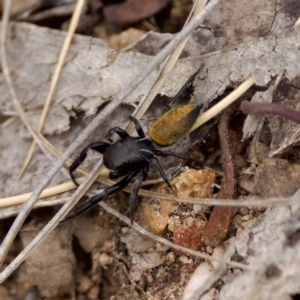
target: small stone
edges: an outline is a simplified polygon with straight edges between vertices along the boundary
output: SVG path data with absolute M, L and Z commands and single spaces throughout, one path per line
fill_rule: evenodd
M 198 170 L 190 169 L 180 174 L 178 177 L 177 177 L 172 180 L 172 185 L 174 185 L 178 192 L 178 196 L 186 197 L 207 198 L 211 197 L 213 190 L 212 184 L 214 183 L 215 179 L 215 173 L 211 170 Z
M 199 265 L 194 272 L 190 278 L 184 290 L 183 294 L 182 299 L 194 299 L 195 297 L 195 291 L 200 288 L 209 277 L 212 273 L 212 271 L 213 271 L 211 266 L 208 262 L 204 262 Z
M 77 291 L 80 293 L 85 293 L 92 287 L 93 283 L 90 279 L 90 278 L 84 275 L 83 275 L 79 277 L 78 283 L 79 283 L 77 287 Z
M 147 274 L 146 277 L 148 283 L 152 283 L 153 281 L 154 280 L 152 275 L 151 274 Z
M 244 229 L 245 228 L 248 226 L 249 221 L 244 221 L 246 222 L 241 222 L 240 226 L 241 225 Z
M 190 264 L 192 264 L 194 262 L 193 259 L 190 258 L 187 263 Z
M 214 253 L 213 252 L 213 249 L 209 244 L 206 248 L 206 252 L 210 254 Z
M 182 254 L 179 258 L 179 261 L 185 264 L 188 263 L 189 260 L 187 259 L 189 258 L 183 255 Z
M 206 224 L 203 220 L 196 219 L 192 217 L 187 217 L 189 218 L 184 219 L 183 224 L 180 224 L 175 228 L 173 236 L 173 242 L 176 244 L 186 247 L 190 249 L 197 250 L 201 248 L 203 246 L 202 235 L 205 228 Z
M 102 245 L 99 250 L 101 251 L 99 252 L 104 252 L 108 253 L 112 251 L 114 247 L 113 243 L 110 239 L 109 241 L 105 241 Z
M 126 244 L 128 250 L 130 250 L 134 252 L 143 252 L 152 247 L 155 243 L 155 241 L 141 234 L 135 230 L 134 229 L 130 229 L 127 231 L 121 237 L 121 241 Z
M 166 257 L 167 260 L 171 262 L 174 262 L 176 260 L 176 256 L 173 252 L 169 252 Z
M 141 219 L 139 224 L 146 229 L 157 235 L 163 235 L 168 224 L 170 211 L 171 213 L 176 202 L 173 201 L 161 200 L 147 199 L 142 202 L 141 211 Z M 161 188 L 156 191 L 166 194 L 169 193 L 168 188 Z
M 122 233 L 125 234 L 129 231 L 129 227 L 122 227 L 121 230 Z
M 175 226 L 175 221 L 172 217 L 172 219 L 169 219 L 168 224 L 168 230 L 172 232 L 174 232 Z
M 164 263 L 166 257 L 164 253 L 155 251 L 157 252 L 146 253 L 148 252 L 138 253 L 130 252 L 130 254 L 132 257 L 132 263 L 139 266 L 139 268 L 140 268 L 145 271 L 146 270 L 154 268 Z
M 236 227 L 240 226 L 240 224 L 242 221 L 242 216 L 238 214 L 236 215 L 234 215 L 236 216 L 232 219 L 231 224 L 235 226 Z
M 211 263 L 212 264 L 214 268 L 218 268 L 217 267 L 219 263 L 223 258 L 224 254 L 224 249 L 219 245 L 217 245 L 213 250 L 213 252 L 212 257 L 218 260 L 212 260 Z
M 136 282 L 140 281 L 143 273 L 143 270 L 136 265 L 133 265 L 130 270 L 130 271 L 129 275 L 131 280 L 135 282 Z
M 99 294 L 100 290 L 99 286 L 95 286 L 93 287 L 89 290 L 89 291 L 87 295 L 88 297 L 88 299 L 93 300 L 99 299 Z
M 156 250 L 160 252 L 165 252 L 169 250 L 170 248 L 170 247 L 164 244 L 157 242 L 156 245 Z
M 196 212 L 201 211 L 202 207 L 202 205 L 200 204 L 193 204 L 193 210 Z
M 112 262 L 113 264 L 114 258 L 109 256 L 105 253 L 102 253 L 99 258 L 100 265 L 105 269 L 107 269 L 110 264 L 111 266 Z
M 243 221 L 249 221 L 250 219 L 250 215 L 245 215 L 240 219 Z
M 240 207 L 239 210 L 239 214 L 243 216 L 250 214 L 249 213 L 249 209 L 246 207 Z

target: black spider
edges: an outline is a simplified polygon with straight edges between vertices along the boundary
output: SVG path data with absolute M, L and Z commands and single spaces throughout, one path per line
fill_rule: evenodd
M 115 127 L 109 130 L 108 135 L 109 136 L 116 132 L 121 139 L 113 144 L 109 144 L 104 142 L 95 142 L 90 144 L 85 148 L 82 151 L 77 159 L 72 164 L 69 169 L 70 175 L 74 183 L 78 186 L 78 184 L 73 173 L 85 159 L 89 149 L 92 149 L 103 154 L 103 163 L 108 169 L 112 170 L 108 176 L 112 179 L 116 179 L 122 176 L 126 176 L 117 183 L 91 198 L 84 204 L 72 213 L 60 222 L 64 222 L 81 214 L 95 204 L 105 199 L 109 196 L 126 187 L 134 177 L 138 175 L 137 179 L 134 184 L 130 202 L 129 210 L 131 222 L 133 217 L 133 212 L 137 199 L 137 193 L 141 186 L 143 180 L 146 180 L 150 165 L 151 164 L 157 168 L 161 176 L 172 191 L 176 196 L 176 194 L 158 160 L 154 155 L 162 156 L 171 155 L 182 159 L 186 159 L 186 157 L 169 151 L 162 151 L 155 149 L 152 141 L 146 138 L 142 128 L 139 122 L 134 117 L 130 116 L 129 119 L 134 122 L 138 137 L 131 137 L 122 129 L 118 127 Z

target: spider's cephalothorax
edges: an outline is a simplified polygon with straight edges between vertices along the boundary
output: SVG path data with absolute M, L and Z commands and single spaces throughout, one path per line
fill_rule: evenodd
M 104 164 L 108 169 L 112 170 L 109 175 L 110 179 L 115 179 L 125 175 L 119 182 L 91 198 L 77 210 L 67 216 L 62 222 L 77 216 L 85 211 L 95 204 L 105 199 L 109 196 L 126 187 L 135 176 L 138 176 L 133 186 L 129 209 L 131 221 L 132 221 L 133 209 L 136 203 L 138 190 L 140 189 L 143 180 L 146 180 L 151 163 L 155 167 L 156 167 L 162 177 L 171 190 L 175 193 L 164 171 L 155 155 L 162 156 L 170 155 L 184 159 L 184 156 L 168 151 L 162 151 L 155 149 L 152 141 L 146 138 L 140 123 L 130 115 L 129 119 L 134 122 L 138 137 L 130 137 L 125 131 L 118 127 L 114 127 L 108 132 L 108 136 L 116 132 L 120 137 L 120 140 L 112 144 L 110 144 L 103 142 L 95 142 L 90 144 L 85 148 L 82 151 L 77 159 L 72 164 L 69 169 L 70 175 L 74 183 L 78 186 L 78 184 L 73 173 L 85 159 L 89 149 L 92 149 L 103 154 L 103 160 Z

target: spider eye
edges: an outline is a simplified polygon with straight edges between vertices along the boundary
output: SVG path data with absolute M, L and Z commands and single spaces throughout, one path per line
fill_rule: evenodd
M 200 110 L 202 106 L 194 103 L 190 103 L 170 110 L 160 117 L 153 125 L 150 130 L 150 135 L 152 140 L 157 144 L 161 146 L 167 146 L 172 144 L 178 141 L 188 134 L 197 119 L 199 115 Z

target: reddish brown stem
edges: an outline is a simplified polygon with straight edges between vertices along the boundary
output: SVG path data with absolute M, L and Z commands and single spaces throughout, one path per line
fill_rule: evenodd
M 261 113 L 279 115 L 292 120 L 296 122 L 300 123 L 300 112 L 292 109 L 283 105 L 276 103 L 262 103 L 243 101 L 241 105 L 241 108 L 244 114 L 263 114 Z
M 229 120 L 236 107 L 236 103 L 226 109 L 220 118 L 219 125 L 219 130 L 220 142 L 222 150 L 222 161 L 224 174 L 223 179 L 220 190 L 218 196 L 219 199 L 233 199 L 235 194 L 236 182 L 236 173 L 234 159 L 234 152 L 231 138 L 229 134 Z M 230 223 L 231 217 L 232 207 L 225 207 L 215 206 L 212 212 L 208 223 L 203 234 L 203 240 L 206 245 L 215 246 L 221 242 L 225 237 L 228 231 Z

